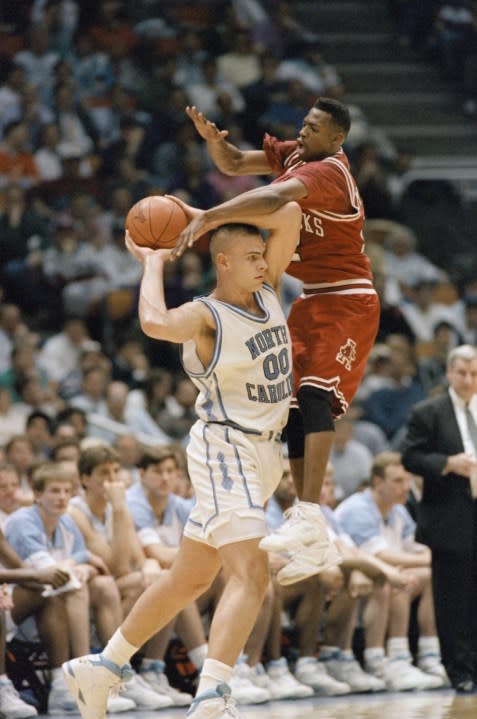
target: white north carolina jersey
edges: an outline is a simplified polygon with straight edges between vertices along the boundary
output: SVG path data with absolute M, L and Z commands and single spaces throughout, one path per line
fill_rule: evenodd
M 205 422 L 218 422 L 256 434 L 272 431 L 280 431 L 286 422 L 292 389 L 291 341 L 285 318 L 275 291 L 265 284 L 260 292 L 255 293 L 256 301 L 262 312 L 261 317 L 240 308 L 215 299 L 201 297 L 196 300 L 205 303 L 213 314 L 217 325 L 215 346 L 212 359 L 208 367 L 203 367 L 196 353 L 195 343 L 191 340 L 183 344 L 182 357 L 184 368 L 199 390 L 195 408 L 199 418 Z

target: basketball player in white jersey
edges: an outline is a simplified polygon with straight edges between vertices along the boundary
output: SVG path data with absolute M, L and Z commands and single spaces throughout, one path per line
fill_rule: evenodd
M 104 717 L 108 692 L 126 678 L 129 659 L 147 640 L 208 588 L 222 566 L 228 578 L 210 628 L 207 658 L 203 666 L 196 695 L 188 714 L 195 719 L 219 719 L 238 716 L 228 686 L 235 664 L 258 615 L 269 580 L 268 555 L 259 549 L 260 540 L 266 533 L 264 504 L 282 477 L 282 463 L 280 435 L 287 418 L 291 393 L 291 341 L 276 292 L 279 279 L 295 250 L 302 214 L 294 201 L 267 217 L 249 219 L 271 231 L 266 244 L 256 227 L 241 224 L 221 226 L 213 232 L 210 247 L 217 277 L 216 289 L 208 296 L 169 310 L 164 302 L 163 269 L 171 251 L 137 248 L 127 234 L 126 243 L 132 254 L 144 264 L 138 311 L 143 331 L 150 337 L 183 344 L 183 365 L 199 389 L 196 408 L 199 419 L 192 428 L 188 452 L 188 464 L 197 500 L 185 528 L 181 548 L 170 570 L 145 591 L 101 654 L 82 657 L 63 664 L 66 680 L 76 699 L 83 719 L 100 719 Z

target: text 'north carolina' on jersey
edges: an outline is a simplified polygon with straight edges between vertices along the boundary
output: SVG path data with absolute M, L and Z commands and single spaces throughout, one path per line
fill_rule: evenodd
M 184 368 L 200 391 L 195 406 L 198 417 L 206 422 L 221 422 L 253 432 L 280 431 L 286 422 L 292 390 L 292 375 L 291 342 L 285 318 L 276 294 L 271 287 L 264 285 L 260 292 L 255 293 L 256 302 L 262 311 L 260 317 L 235 306 L 210 298 L 199 298 L 195 300 L 205 303 L 214 316 L 217 328 L 214 354 L 208 367 L 204 367 L 197 356 L 194 340 L 187 341 L 182 348 L 182 360 Z
M 302 222 L 299 242 L 293 259 L 286 272 L 307 284 L 326 283 L 337 283 L 349 280 L 364 280 L 370 283 L 372 277 L 369 259 L 364 252 L 363 226 L 364 220 L 364 210 L 356 183 L 350 172 L 348 159 L 342 150 L 322 160 L 304 162 L 298 154 L 296 141 L 282 142 L 271 136 L 265 135 L 263 148 L 274 172 L 280 175 L 272 181 L 276 183 L 295 178 L 304 184 L 308 192 L 308 196 L 297 201 L 302 211 Z

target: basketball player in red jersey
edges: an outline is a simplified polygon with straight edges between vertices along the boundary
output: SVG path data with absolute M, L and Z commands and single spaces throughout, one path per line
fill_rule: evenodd
M 223 223 L 244 221 L 252 214 L 269 214 L 292 199 L 302 207 L 302 225 L 296 252 L 286 272 L 303 281 L 303 293 L 293 304 L 288 320 L 293 346 L 295 396 L 287 427 L 289 456 L 300 501 L 292 508 L 282 528 L 262 540 L 261 547 L 268 551 L 289 551 L 291 559 L 279 576 L 281 583 L 289 584 L 321 571 L 337 561 L 330 549 L 325 526 L 319 507 L 319 496 L 334 435 L 334 421 L 346 412 L 365 370 L 368 355 L 374 343 L 379 321 L 379 301 L 373 285 L 370 263 L 364 251 L 363 229 L 364 208 L 342 147 L 350 127 L 350 116 L 347 107 L 334 99 L 319 98 L 306 115 L 297 140 L 282 142 L 266 133 L 262 150 L 242 151 L 226 141 L 228 131 L 219 129 L 193 106 L 185 110 L 207 145 L 209 153 L 220 171 L 227 175 L 277 174 L 270 184 L 241 194 L 222 204 L 205 211 L 194 211 L 193 219 L 180 236 L 175 253 L 180 254 L 205 232 Z

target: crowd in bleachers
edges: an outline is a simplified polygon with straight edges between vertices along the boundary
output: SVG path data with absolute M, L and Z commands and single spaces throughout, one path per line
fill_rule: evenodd
M 1 600 L 5 627 L 0 655 L 0 711 L 8 717 L 29 717 L 47 707 L 38 690 L 23 691 L 18 672 L 10 671 L 20 698 L 4 670 L 5 638 L 42 643 L 51 672 L 49 711 L 75 712 L 60 671 L 62 660 L 102 647 L 143 588 L 172 562 L 192 498 L 182 451 L 195 415 L 196 389 L 181 370 L 178 351 L 169 344 L 148 341 L 138 329 L 136 304 L 141 268 L 124 247 L 124 220 L 131 205 L 146 194 L 171 193 L 198 207 L 206 208 L 259 184 L 257 178 L 225 177 L 214 169 L 183 108 L 194 103 L 241 147 L 259 146 L 264 132 L 294 139 L 309 106 L 319 94 L 346 99 L 347 87 L 319 50 L 319 30 L 302 26 L 291 2 L 228 0 L 208 2 L 32 0 L 2 4 L 0 62 L 0 518 L 4 590 Z M 346 503 L 372 481 L 366 501 L 378 503 L 388 465 L 398 468 L 403 427 L 413 403 L 444 388 L 446 353 L 460 342 L 477 342 L 477 286 L 467 275 L 457 277 L 420 250 L 420 237 L 400 220 L 401 173 L 409 160 L 370 124 L 359 107 L 351 107 L 354 123 L 346 146 L 367 208 L 366 239 L 382 304 L 380 330 L 364 382 L 345 420 L 338 423 L 332 458 L 335 492 L 330 477 L 323 503 L 330 506 L 330 525 L 347 556 L 343 567 L 286 590 L 271 585 L 260 620 L 234 673 L 233 694 L 243 704 L 293 696 L 436 687 L 445 684 L 431 612 L 429 554 L 412 541 L 413 522 L 407 515 L 401 550 L 410 554 L 406 579 L 363 540 L 359 529 L 345 523 Z M 165 671 L 169 641 L 174 631 L 198 670 L 205 657 L 208 619 L 221 588 L 219 579 L 209 593 L 142 649 L 135 675 L 107 705 L 110 712 L 188 704 L 191 694 L 170 687 Z M 407 661 L 389 670 L 383 654 L 390 621 L 417 595 L 423 608 L 415 653 L 419 669 Z M 189 251 L 166 271 L 167 306 L 177 305 L 210 288 L 210 265 L 205 251 Z M 415 37 L 413 27 L 432 16 L 413 17 L 414 3 L 396 3 L 402 44 Z M 295 498 L 287 474 L 268 510 L 273 528 Z M 409 626 L 404 622 L 388 641 L 388 658 L 407 657 Z M 365 632 L 364 671 L 355 660 L 353 639 L 357 626 Z M 286 304 L 300 291 L 294 282 L 284 279 L 283 296 Z M 392 585 L 404 606 L 393 606 L 389 598 Z M 416 3 L 429 13 L 439 3 Z M 411 478 L 418 495 L 419 478 Z

